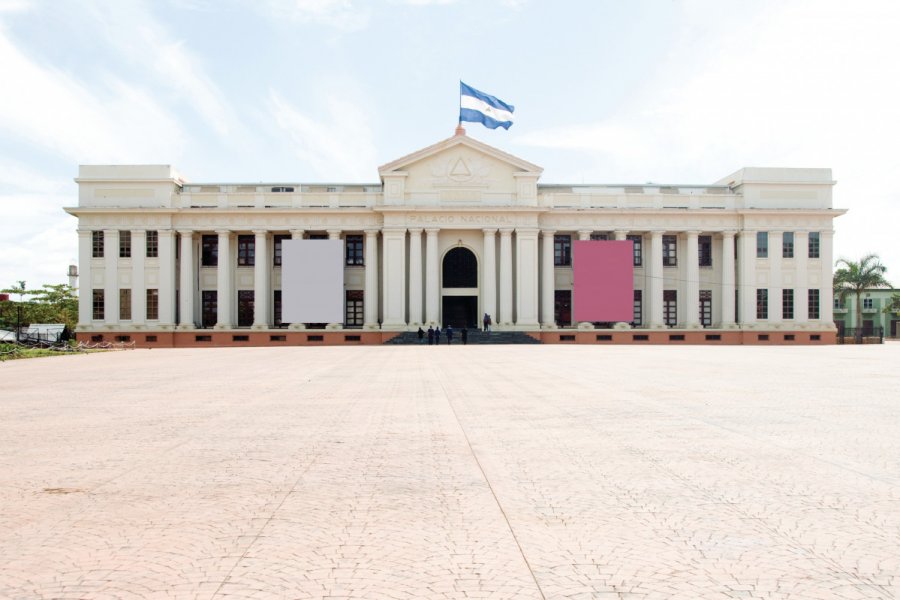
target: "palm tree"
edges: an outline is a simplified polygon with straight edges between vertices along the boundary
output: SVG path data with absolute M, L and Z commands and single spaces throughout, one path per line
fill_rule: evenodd
M 887 270 L 885 266 L 881 264 L 880 259 L 877 254 L 867 254 L 857 262 L 842 258 L 834 263 L 839 267 L 835 272 L 833 278 L 833 286 L 836 295 L 844 302 L 848 294 L 853 293 L 856 299 L 856 320 L 857 342 L 862 338 L 862 308 L 861 295 L 864 290 L 875 288 L 891 288 L 890 283 L 885 279 L 884 274 Z

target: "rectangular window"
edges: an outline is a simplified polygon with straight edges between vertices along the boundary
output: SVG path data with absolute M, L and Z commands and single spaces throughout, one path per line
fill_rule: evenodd
M 820 317 L 820 289 L 808 289 L 808 318 L 811 320 L 818 320 Z
M 699 295 L 699 300 L 700 304 L 699 308 L 700 312 L 700 320 L 703 327 L 711 327 L 712 323 L 712 290 L 700 290 Z
M 119 258 L 131 258 L 131 231 L 119 231 Z
M 159 316 L 158 289 L 154 289 L 148 288 L 146 291 L 146 320 L 158 320 Z
M 628 235 L 625 239 L 633 241 L 633 247 L 634 259 L 633 266 L 638 267 L 642 266 L 642 235 Z
M 633 318 L 632 327 L 640 327 L 642 324 L 642 290 L 633 290 Z
M 761 232 L 757 232 L 757 258 L 768 258 L 768 232 L 759 231 Z
M 698 239 L 699 266 L 704 267 L 712 267 L 712 236 L 705 236 L 701 235 Z
M 782 319 L 790 320 L 794 318 L 794 289 L 782 289 Z
M 820 232 L 810 232 L 808 238 L 808 258 L 820 258 Z
M 202 327 L 207 328 L 214 327 L 217 321 L 217 290 L 203 290 L 201 298 L 201 307 Z
M 119 289 L 119 320 L 131 320 L 131 289 Z
M 150 230 L 146 232 L 146 258 L 158 258 L 158 231 L 154 230 Z
M 673 235 L 662 235 L 663 253 L 663 266 L 670 267 L 677 266 L 677 236 Z
M 783 258 L 794 258 L 794 232 L 783 232 L 782 255 Z
M 844 303 L 840 297 L 835 295 L 833 304 L 835 309 L 843 309 L 844 307 Z
M 756 314 L 756 318 L 762 320 L 768 319 L 768 289 L 756 289 L 756 296 L 757 305 Z
M 590 240 L 599 241 L 606 241 L 610 239 L 609 234 L 605 233 L 591 233 L 590 236 Z
M 873 309 L 873 299 L 871 298 L 864 298 L 863 301 L 863 309 Z
M 667 326 L 672 327 L 677 325 L 677 290 L 664 290 L 663 296 L 664 304 L 664 321 Z
M 102 289 L 93 289 L 92 300 L 92 319 L 97 320 L 103 320 L 104 318 L 105 301 L 104 290 Z
M 273 254 L 273 266 L 278 267 L 282 265 L 282 241 L 291 239 L 290 235 L 279 234 L 274 236 Z
M 255 266 L 255 235 L 238 235 L 238 266 Z
M 104 258 L 104 231 L 92 231 L 92 258 Z
M 363 290 L 346 290 L 345 317 L 344 325 L 348 327 L 353 326 L 362 326 L 364 323 L 364 317 L 363 306 L 364 294 Z
M 275 327 L 280 327 L 283 325 L 282 320 L 282 290 L 274 290 L 273 295 L 273 322 Z
M 238 327 L 248 327 L 252 326 L 254 318 L 254 290 L 238 290 L 237 294 L 238 310 Z
M 571 266 L 571 235 L 554 235 L 554 266 Z
M 214 267 L 218 265 L 218 235 L 203 235 L 201 239 L 201 266 L 208 267 Z
M 360 266 L 364 265 L 363 243 L 363 235 L 347 235 L 345 238 L 345 264 L 348 266 Z

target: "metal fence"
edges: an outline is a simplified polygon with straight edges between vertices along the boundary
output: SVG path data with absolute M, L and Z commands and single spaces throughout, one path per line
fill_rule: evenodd
M 837 334 L 837 342 L 840 344 L 881 344 L 884 340 L 884 327 L 839 327 Z

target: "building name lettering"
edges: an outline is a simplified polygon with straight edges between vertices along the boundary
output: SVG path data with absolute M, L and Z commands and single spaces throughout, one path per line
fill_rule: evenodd
M 429 223 L 452 224 L 456 223 L 469 224 L 514 224 L 514 220 L 510 217 L 502 215 L 409 215 L 407 219 L 409 223 Z

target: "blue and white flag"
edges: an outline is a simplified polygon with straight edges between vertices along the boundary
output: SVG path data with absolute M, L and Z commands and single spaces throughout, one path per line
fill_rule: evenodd
M 460 122 L 478 122 L 491 129 L 502 127 L 507 130 L 512 124 L 512 114 L 514 110 L 513 106 L 502 101 L 495 97 L 479 91 L 460 81 Z

